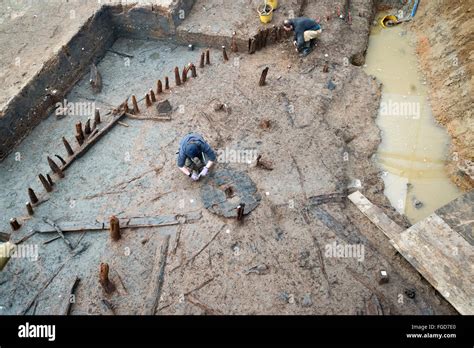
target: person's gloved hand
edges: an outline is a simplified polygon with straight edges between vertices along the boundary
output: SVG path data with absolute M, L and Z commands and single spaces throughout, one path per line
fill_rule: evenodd
M 197 175 L 194 171 L 191 177 L 192 180 L 194 181 L 198 181 L 199 179 L 199 175 Z
M 200 177 L 204 177 L 207 176 L 207 175 L 209 171 L 210 170 L 206 167 L 204 167 L 201 172 L 200 175 Z

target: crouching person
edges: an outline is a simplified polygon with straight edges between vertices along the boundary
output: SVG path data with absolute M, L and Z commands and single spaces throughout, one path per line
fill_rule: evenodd
M 207 142 L 203 138 L 199 133 L 190 133 L 181 140 L 178 156 L 177 163 L 180 170 L 194 181 L 198 181 L 202 177 L 207 176 L 210 170 L 216 161 L 216 154 Z
M 286 31 L 294 31 L 294 41 L 293 43 L 300 55 L 304 57 L 308 55 L 313 49 L 316 45 L 316 39 L 320 36 L 322 32 L 322 28 L 317 22 L 312 19 L 303 17 L 297 18 L 284 20 L 283 27 Z

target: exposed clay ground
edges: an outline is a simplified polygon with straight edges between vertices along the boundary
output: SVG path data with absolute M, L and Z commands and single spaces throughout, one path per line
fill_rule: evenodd
M 86 19 L 92 15 L 100 6 L 98 1 L 89 0 L 73 1 L 51 0 L 38 2 L 25 0 L 16 1 L 2 0 L 0 8 L 0 43 L 3 48 L 0 57 L 2 89 L 0 93 L 0 105 L 2 109 L 9 100 L 36 74 L 40 71 L 44 63 L 75 35 Z
M 31 237 L 26 243 L 40 245 L 40 256 L 37 262 L 13 258 L 0 275 L 1 314 L 20 313 L 57 268 L 66 262 L 58 276 L 39 297 L 29 314 L 62 313 L 73 277 L 81 277 L 72 314 L 108 314 L 100 300 L 105 297 L 98 283 L 99 262 L 108 262 L 118 291 L 109 297 L 118 314 L 139 314 L 146 297 L 156 251 L 168 233 L 171 237 L 159 314 L 344 314 L 367 313 L 366 303 L 375 293 L 386 314 L 455 314 L 454 309 L 436 294 L 435 290 L 392 248 L 384 235 L 347 201 L 309 205 L 312 196 L 342 192 L 357 179 L 361 181 L 363 193 L 402 226 L 407 226 L 403 218 L 396 214 L 383 195 L 383 184 L 371 158 L 381 140 L 374 121 L 379 104 L 380 86 L 358 67 L 346 63 L 356 54 L 365 51 L 372 4 L 362 1 L 352 1 L 356 8 L 352 26 L 335 19 L 323 23 L 325 31 L 317 50 L 306 59 L 300 61 L 287 41 L 254 54 L 230 54 L 230 62 L 223 62 L 220 51 L 212 50 L 212 65 L 198 70 L 198 79 L 192 79 L 182 87 L 174 87 L 167 97 L 174 108 L 171 122 L 124 120 L 128 127 L 118 125 L 67 171 L 32 219 L 20 221 L 25 225 L 13 237 L 18 241 L 44 215 L 59 222 L 71 220 L 102 221 L 112 214 L 123 217 L 177 214 L 200 211 L 203 217 L 196 223 L 160 229 L 124 230 L 120 242 L 112 242 L 106 232 L 67 235 L 82 252 L 74 256 L 60 240 L 43 245 L 52 235 Z M 200 189 L 203 183 L 192 183 L 177 171 L 175 160 L 179 139 L 189 131 L 199 131 L 217 149 L 255 149 L 274 164 L 274 171 L 266 171 L 244 163 L 220 163 L 216 169 L 227 167 L 246 172 L 256 184 L 263 198 L 260 206 L 247 217 L 243 225 L 211 214 L 201 206 Z M 103 76 L 105 90 L 95 98 L 87 87 L 87 75 L 67 97 L 72 101 L 94 100 L 104 110 L 119 103 L 130 94 L 144 95 L 164 75 L 172 76 L 172 68 L 198 59 L 199 51 L 191 52 L 170 42 L 119 39 L 112 49 L 135 55 L 129 67 L 113 53 L 108 53 L 98 66 Z M 8 217 L 22 214 L 28 184 L 41 193 L 36 174 L 47 171 L 46 154 L 64 153 L 60 139 L 62 134 L 72 140 L 75 116 L 58 120 L 52 115 L 34 130 L 16 149 L 23 159 L 16 162 L 14 152 L 0 165 L 2 230 L 8 230 Z M 333 258 L 325 256 L 325 246 L 335 242 L 347 244 L 362 243 L 365 247 L 365 260 Z M 307 6 L 304 14 L 314 17 L 333 11 L 333 1 L 321 1 Z M 377 283 L 376 272 L 387 269 L 391 281 L 383 286 Z M 266 87 L 257 87 L 261 69 L 270 67 Z M 266 274 L 246 274 L 246 269 L 265 264 L 269 268 Z M 231 106 L 231 113 L 213 111 L 216 101 Z M 413 301 L 403 293 L 412 287 L 418 293 Z M 261 129 L 261 120 L 270 120 L 270 129 Z M 336 85 L 335 91 L 326 88 L 330 79 Z M 329 73 L 322 73 L 324 64 L 329 65 Z
M 439 123 L 446 127 L 453 140 L 452 145 L 452 156 L 448 168 L 452 180 L 463 190 L 468 191 L 474 189 L 474 124 L 473 120 L 474 86 L 472 76 L 474 69 L 474 62 L 472 55 L 474 48 L 474 43 L 471 39 L 474 25 L 474 20 L 472 16 L 474 9 L 473 3 L 469 1 L 459 2 L 441 1 L 439 2 L 423 2 L 420 7 L 418 20 L 412 23 L 412 28 L 418 33 L 418 52 L 421 62 L 421 66 L 431 85 L 431 92 L 433 111 L 435 116 Z M 428 13 L 439 13 L 440 17 L 436 26 L 431 25 Z M 432 64 L 435 60 L 439 64 Z

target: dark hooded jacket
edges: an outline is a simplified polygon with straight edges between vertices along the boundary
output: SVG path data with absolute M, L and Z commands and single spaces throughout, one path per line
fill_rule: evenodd
M 201 158 L 203 153 L 209 161 L 216 161 L 216 154 L 209 145 L 203 138 L 202 136 L 196 133 L 190 133 L 184 137 L 180 143 L 180 147 L 177 162 L 178 167 L 181 168 L 185 165 L 186 158 L 192 159 L 196 157 Z
M 291 19 L 289 21 L 292 25 L 294 29 L 294 41 L 296 41 L 298 49 L 301 50 L 305 44 L 304 37 L 304 32 L 309 30 L 313 31 L 321 29 L 321 26 L 312 19 L 304 17 L 297 18 Z

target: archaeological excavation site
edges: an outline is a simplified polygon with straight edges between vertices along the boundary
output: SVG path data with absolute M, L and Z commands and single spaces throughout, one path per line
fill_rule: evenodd
M 147 0 L 143 1 L 51 0 L 45 1 L 1 0 L 0 17 L 1 67 L 0 162 L 0 315 L 103 315 L 385 315 L 474 315 L 474 188 L 473 49 L 473 1 L 373 0 Z

